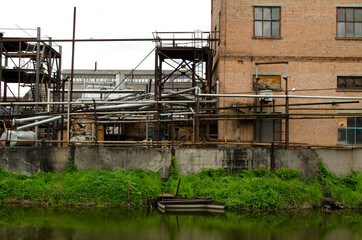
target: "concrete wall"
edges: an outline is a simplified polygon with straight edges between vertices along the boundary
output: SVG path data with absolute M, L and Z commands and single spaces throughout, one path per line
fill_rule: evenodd
M 76 147 L 74 154 L 74 160 L 76 165 L 79 170 L 89 169 L 103 167 L 106 169 L 114 169 L 125 170 L 138 169 L 140 168 L 149 171 L 160 172 L 161 176 L 165 177 L 168 175 L 171 162 L 171 151 L 159 151 L 155 149 L 129 148 L 107 147 Z
M 41 171 L 54 171 L 59 172 L 63 171 L 67 169 L 68 157 L 69 148 L 51 148 L 41 147 L 37 148 L 27 147 L 16 147 L 14 148 L 0 148 L 0 166 L 6 170 L 12 172 L 20 172 L 24 174 L 31 175 L 37 173 Z
M 135 148 L 105 147 L 79 147 L 59 148 L 53 147 L 47 148 L 18 147 L 14 148 L 0 148 L 0 166 L 6 170 L 12 172 L 19 172 L 29 175 L 37 173 L 41 171 L 54 171 L 58 172 L 66 170 L 69 158 L 73 159 L 78 169 L 81 170 L 104 167 L 106 169 L 111 169 L 128 170 L 141 168 L 141 169 L 160 172 L 161 177 L 167 177 L 169 173 L 171 154 L 170 150 L 160 151 L 155 149 Z M 271 163 L 271 153 L 269 148 L 240 148 L 234 149 L 222 148 L 218 149 L 176 149 L 176 156 L 180 172 L 185 175 L 199 172 L 203 169 L 216 168 L 222 168 L 226 169 L 230 172 L 239 172 L 244 169 L 249 169 L 266 167 L 270 167 Z M 275 164 L 275 168 L 295 168 L 300 169 L 303 176 L 316 175 L 318 170 L 318 158 L 322 160 L 327 168 L 339 176 L 343 176 L 347 174 L 352 170 L 362 171 L 362 149 L 346 150 L 342 150 L 320 149 L 316 150 L 304 149 L 295 149 L 291 150 L 277 149 L 274 154 Z

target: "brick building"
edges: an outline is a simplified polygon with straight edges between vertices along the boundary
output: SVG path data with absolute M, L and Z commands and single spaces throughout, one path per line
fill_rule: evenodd
M 218 94 L 265 94 L 284 95 L 287 90 L 288 94 L 310 96 L 339 96 L 362 97 L 362 4 L 360 0 L 268 0 L 212 0 L 212 29 L 221 41 L 212 43 L 214 54 L 213 82 L 218 84 Z M 362 103 L 346 103 L 346 100 L 289 98 L 288 117 L 241 120 L 220 121 L 218 126 L 219 138 L 258 142 L 285 141 L 289 132 L 289 143 L 333 146 L 340 145 L 362 144 Z M 232 114 L 255 114 L 272 112 L 286 116 L 285 98 L 273 101 L 248 98 L 220 98 L 218 103 L 220 108 L 233 108 L 219 111 Z M 283 62 L 279 64 L 265 65 L 261 64 L 256 67 L 256 63 L 265 63 Z M 289 131 L 286 129 L 289 120 Z M 259 75 L 256 81 L 256 71 Z M 285 88 L 288 80 L 288 89 Z

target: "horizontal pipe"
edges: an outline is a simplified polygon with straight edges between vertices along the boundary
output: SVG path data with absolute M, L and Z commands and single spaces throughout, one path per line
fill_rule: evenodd
M 362 97 L 351 97 L 331 96 L 313 96 L 293 95 L 254 95 L 234 94 L 199 94 L 200 97 L 231 97 L 250 98 L 295 98 L 314 99 L 335 99 L 354 100 L 362 100 Z
M 1 40 L 0 41 L 1 42 L 53 42 L 104 42 L 151 42 L 172 41 L 218 41 L 221 39 L 215 38 L 161 38 L 157 39 L 153 38 L 113 38 L 107 39 L 103 38 L 99 39 L 95 39 L 91 38 L 87 39 L 50 39 L 45 41 L 43 40 L 38 40 L 35 38 L 13 38 L 9 39 L 5 38 Z
M 255 64 L 256 66 L 261 65 L 265 65 L 280 64 L 289 64 L 289 61 L 277 61 L 275 62 L 255 62 Z
M 33 127 L 38 126 L 42 124 L 48 123 L 61 119 L 61 116 L 57 116 L 55 117 L 41 121 L 26 125 L 18 127 L 17 130 L 21 130 Z
M 184 100 L 180 101 L 130 101 L 95 101 L 75 102 L 69 102 L 70 103 L 69 104 L 76 105 L 94 105 L 95 102 L 97 105 L 112 104 L 141 104 L 139 103 L 146 104 L 154 104 L 158 103 L 162 104 L 163 103 L 168 104 L 189 103 L 195 103 L 198 101 L 194 100 Z M 24 105 L 49 105 L 47 104 L 56 105 L 67 105 L 68 103 L 68 102 L 0 102 L 0 106 Z M 205 101 L 200 101 L 200 103 L 215 103 L 215 101 L 213 100 L 203 100 Z
M 96 110 L 99 111 L 105 110 L 118 109 L 122 109 L 138 107 L 149 106 L 153 105 L 152 104 L 140 103 L 136 104 L 126 104 L 116 105 L 104 106 L 96 107 Z M 91 109 L 93 109 L 92 107 Z
M 84 89 L 86 90 L 73 90 L 73 93 L 141 93 L 146 92 L 143 90 L 100 90 L 88 89 L 90 90 Z M 61 92 L 58 90 L 51 90 L 51 92 Z M 65 89 L 65 92 L 67 92 L 67 89 Z

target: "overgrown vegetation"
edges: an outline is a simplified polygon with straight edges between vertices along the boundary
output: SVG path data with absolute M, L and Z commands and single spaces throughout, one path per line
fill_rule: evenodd
M 75 204 L 90 203 L 100 205 L 109 203 L 115 205 L 128 205 L 128 191 L 129 193 L 129 204 L 133 206 L 138 206 L 142 205 L 142 200 L 149 198 L 156 198 L 161 191 L 161 179 L 158 173 L 136 170 L 128 172 L 122 171 L 110 171 L 103 169 L 94 170 L 78 171 L 71 165 L 66 172 L 60 173 L 47 173 L 43 172 L 30 176 L 9 173 L 0 168 L 0 202 L 29 200 L 32 201 L 40 201 L 52 204 Z
M 328 171 L 321 161 L 319 161 L 319 168 L 320 172 L 319 179 L 321 186 L 322 184 L 323 193 L 326 197 L 330 197 L 336 199 L 342 203 L 347 206 L 356 206 L 361 205 L 362 201 L 362 175 L 360 172 L 354 171 L 344 177 L 338 177 Z
M 182 177 L 179 194 L 185 197 L 191 198 L 200 197 L 211 197 L 217 201 L 226 203 L 226 207 L 234 210 L 248 208 L 291 208 L 310 207 L 317 204 L 323 197 L 321 189 L 317 180 L 311 181 L 307 184 L 299 179 L 300 173 L 298 170 L 282 168 L 273 173 L 264 167 L 263 169 L 255 169 L 251 171 L 244 171 L 239 174 L 230 175 L 223 169 L 212 169 L 204 170 L 199 174 L 195 174 L 184 177 Z M 171 177 L 165 187 L 165 191 L 174 193 L 178 183 L 177 178 Z
M 0 203 L 13 202 L 29 200 L 33 202 L 41 202 L 53 205 L 82 204 L 91 203 L 97 205 L 108 204 L 126 206 L 141 206 L 145 199 L 156 199 L 157 195 L 163 192 L 175 194 L 179 179 L 181 179 L 179 195 L 188 198 L 206 197 L 215 199 L 217 201 L 226 203 L 226 207 L 233 210 L 244 209 L 260 209 L 307 208 L 320 205 L 321 201 L 324 197 L 333 197 L 348 207 L 354 207 L 359 206 L 362 198 L 362 174 L 355 171 L 343 178 L 337 177 L 328 171 L 322 163 L 320 163 L 320 177 L 300 180 L 300 170 L 282 168 L 272 172 L 266 168 L 256 169 L 249 171 L 245 170 L 238 174 L 230 174 L 223 169 L 212 169 L 204 170 L 200 173 L 191 175 L 185 177 L 178 171 L 176 158 L 172 158 L 172 164 L 170 170 L 170 176 L 167 182 L 163 183 L 158 173 L 135 170 L 129 172 L 105 170 L 105 169 L 78 171 L 73 161 L 69 160 L 68 171 L 61 173 L 46 173 L 42 172 L 31 176 L 10 173 L 0 168 Z

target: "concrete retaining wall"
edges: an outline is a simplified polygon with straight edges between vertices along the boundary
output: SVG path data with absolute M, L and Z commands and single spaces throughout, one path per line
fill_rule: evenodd
M 162 177 L 167 177 L 169 173 L 171 154 L 170 150 L 160 151 L 155 149 L 135 148 L 105 147 L 80 147 L 75 147 L 63 148 L 49 147 L 28 147 L 0 148 L 0 166 L 6 170 L 12 172 L 20 172 L 29 175 L 42 171 L 54 171 L 58 172 L 66 170 L 69 158 L 73 159 L 78 169 L 81 170 L 104 167 L 106 169 L 113 169 L 128 170 L 140 168 L 147 170 L 160 172 Z M 176 149 L 176 156 L 180 172 L 186 175 L 199 172 L 203 169 L 214 168 L 224 168 L 231 172 L 239 172 L 244 169 L 249 169 L 266 167 L 270 167 L 271 163 L 271 151 L 267 148 L 246 148 L 230 149 L 227 148 L 223 149 Z M 275 168 L 299 168 L 304 176 L 313 175 L 317 174 L 318 168 L 318 158 L 322 160 L 326 167 L 338 176 L 343 176 L 347 174 L 352 170 L 362 171 L 362 149 L 346 150 L 339 150 L 321 149 L 315 150 L 305 149 L 301 150 L 295 149 L 291 150 L 277 149 L 274 154 Z

